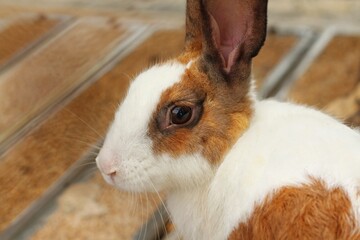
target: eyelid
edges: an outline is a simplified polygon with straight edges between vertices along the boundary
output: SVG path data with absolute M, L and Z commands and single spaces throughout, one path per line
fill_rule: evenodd
M 157 119 L 157 125 L 159 130 L 164 134 L 168 134 L 180 128 L 191 128 L 195 126 L 199 121 L 202 115 L 203 111 L 203 101 L 198 100 L 194 102 L 190 102 L 189 100 L 185 100 L 183 101 L 179 101 L 173 102 L 169 104 L 160 111 L 158 116 Z M 187 122 L 188 123 L 176 125 L 178 124 L 168 124 L 172 121 L 170 121 L 170 116 L 169 112 L 176 106 L 188 106 L 192 108 L 192 114 L 191 119 Z
M 196 99 L 195 101 L 187 100 L 179 100 L 171 102 L 167 105 L 167 109 L 172 108 L 176 106 L 192 106 L 197 104 L 197 103 Z

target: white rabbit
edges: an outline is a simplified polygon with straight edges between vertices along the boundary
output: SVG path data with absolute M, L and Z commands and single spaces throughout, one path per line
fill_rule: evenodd
M 282 103 L 272 100 L 256 101 L 251 75 L 251 63 L 263 44 L 266 34 L 267 0 L 204 1 L 198 0 L 187 0 L 186 36 L 184 53 L 177 58 L 152 67 L 142 73 L 132 82 L 127 96 L 117 111 L 97 160 L 98 166 L 106 181 L 120 189 L 133 192 L 152 191 L 163 191 L 167 193 L 167 205 L 177 232 L 184 239 L 206 240 L 229 239 L 360 239 L 359 227 L 360 201 L 360 134 L 320 111 L 289 103 Z

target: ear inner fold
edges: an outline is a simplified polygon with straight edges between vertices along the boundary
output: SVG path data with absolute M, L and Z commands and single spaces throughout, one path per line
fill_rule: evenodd
M 202 23 L 205 43 L 205 52 L 212 48 L 212 52 L 219 58 L 225 72 L 229 73 L 233 67 L 243 61 L 250 62 L 253 57 L 257 55 L 265 40 L 266 32 L 267 0 L 209 0 L 203 2 L 203 25 Z
M 246 28 L 246 21 L 249 17 L 245 15 L 249 13 L 245 10 L 249 7 L 244 6 L 247 4 L 246 2 L 242 3 L 239 1 L 209 1 L 208 10 L 210 15 L 213 38 L 215 44 L 218 49 L 226 67 L 227 68 L 232 65 L 233 58 L 234 58 L 235 52 L 237 48 L 241 43 L 245 34 Z

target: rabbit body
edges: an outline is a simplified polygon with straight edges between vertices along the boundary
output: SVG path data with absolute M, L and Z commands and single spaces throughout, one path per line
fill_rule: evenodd
M 277 190 L 285 186 L 299 186 L 307 183 L 311 183 L 312 179 L 319 179 L 325 183 L 327 188 L 340 187 L 344 189 L 352 203 L 352 208 L 357 224 L 359 224 L 360 202 L 359 192 L 360 182 L 360 134 L 356 131 L 345 126 L 329 116 L 309 108 L 289 103 L 283 103 L 272 100 L 255 102 L 255 114 L 248 129 L 238 140 L 228 153 L 211 180 L 197 189 L 176 192 L 169 196 L 168 203 L 169 209 L 172 214 L 175 225 L 179 228 L 185 239 L 226 239 L 239 224 L 248 220 L 257 204 L 261 204 L 265 199 Z M 284 218 L 284 224 L 290 225 L 295 223 L 285 221 L 289 220 Z M 287 236 L 291 239 L 299 239 L 294 236 Z
M 247 128 L 240 134 L 219 162 L 212 162 L 201 152 L 205 146 L 193 146 L 177 156 L 170 152 L 172 145 L 165 145 L 162 153 L 155 153 L 156 138 L 149 133 L 158 103 L 167 91 L 179 93 L 175 87 L 181 85 L 184 80 L 184 73 L 193 67 L 195 63 L 185 65 L 177 62 L 169 62 L 163 65 L 155 66 L 139 75 L 131 85 L 127 97 L 115 115 L 115 119 L 108 133 L 97 160 L 104 177 L 109 183 L 123 190 L 136 192 L 151 191 L 167 191 L 167 206 L 179 235 L 186 239 L 227 239 L 232 232 L 236 232 L 239 224 L 249 221 L 257 207 L 262 205 L 284 187 L 300 187 L 300 193 L 302 185 L 310 185 L 315 181 L 321 181 L 324 185 L 323 191 L 340 188 L 344 191 L 342 197 L 349 202 L 350 206 L 344 210 L 345 218 L 349 220 L 349 229 L 345 236 L 351 236 L 352 231 L 357 231 L 359 222 L 360 144 L 360 136 L 359 132 L 344 125 L 333 118 L 317 110 L 295 104 L 268 100 L 257 101 L 253 90 L 248 93 L 248 97 L 251 101 L 252 114 Z M 285 226 L 296 225 L 300 220 L 290 214 L 289 218 L 274 218 Z M 308 226 L 302 229 L 297 227 L 300 232 L 307 231 L 318 239 L 324 236 L 312 232 L 313 228 Z M 279 230 L 270 229 L 264 239 L 274 238 Z M 313 238 L 297 238 L 291 234 L 283 239 L 315 239 Z M 294 208 L 301 210 L 304 206 L 300 202 L 295 204 Z M 333 228 L 332 224 L 327 226 L 327 220 L 323 220 L 323 227 Z M 171 142 L 166 144 L 181 144 L 185 141 L 181 138 L 179 142 Z M 271 202 L 263 210 L 271 212 Z M 210 137 L 211 129 L 206 129 L 205 136 Z M 314 196 L 315 205 L 323 205 Z M 294 205 L 291 200 L 286 200 L 283 204 Z M 164 133 L 165 138 L 172 137 L 172 133 Z M 260 237 L 244 238 L 233 239 L 263 239 Z M 270 228 L 271 224 L 264 224 L 263 228 Z M 228 126 L 214 125 L 215 129 Z M 342 201 L 335 201 L 341 205 L 347 205 Z M 185 129 L 189 133 L 195 130 L 193 129 Z M 199 128 L 203 124 L 200 119 Z M 319 224 L 316 218 L 312 220 Z

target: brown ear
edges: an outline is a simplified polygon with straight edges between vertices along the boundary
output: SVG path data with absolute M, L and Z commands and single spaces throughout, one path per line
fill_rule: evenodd
M 186 25 L 185 46 L 185 52 L 192 52 L 197 53 L 201 52 L 202 46 L 202 19 L 200 7 L 201 3 L 201 0 L 187 0 L 186 5 Z
M 251 59 L 256 56 L 264 43 L 266 36 L 267 14 L 267 0 L 197 0 L 200 4 L 200 10 L 203 45 L 202 48 L 202 64 L 205 70 L 211 78 L 222 78 L 227 81 L 240 80 L 247 80 L 251 72 Z

